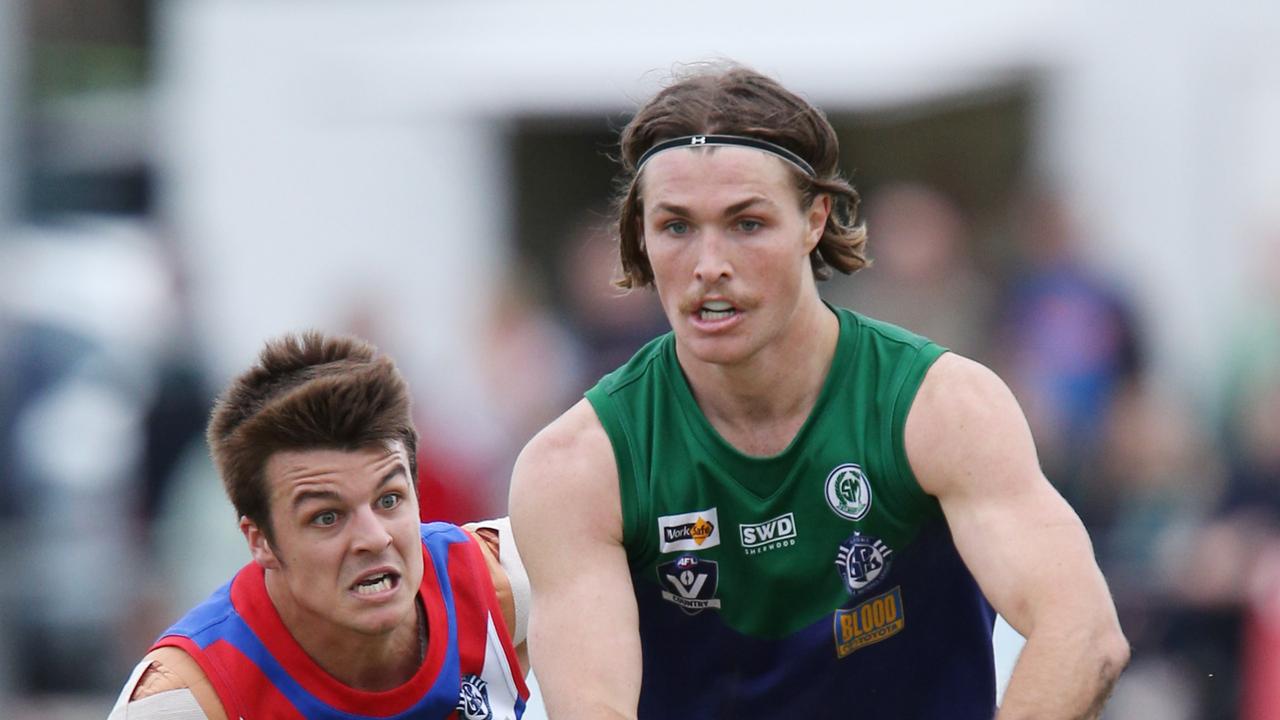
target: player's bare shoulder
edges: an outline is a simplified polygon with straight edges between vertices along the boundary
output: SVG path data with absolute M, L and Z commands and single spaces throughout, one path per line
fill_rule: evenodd
M 511 516 L 518 538 L 522 530 L 538 520 L 557 517 L 566 522 L 565 515 L 572 514 L 592 523 L 595 530 L 620 539 L 620 514 L 617 467 L 609 438 L 590 403 L 584 398 L 532 438 L 517 459 L 513 473 L 511 491 Z
M 583 399 L 542 430 L 527 444 L 517 460 L 515 471 L 515 481 L 520 482 L 530 475 L 535 475 L 539 486 L 575 485 L 579 483 L 616 485 L 617 471 L 609 438 L 589 402 Z M 601 473 L 607 473 L 607 477 L 601 478 Z
M 907 417 L 904 442 L 911 466 L 925 491 L 937 495 L 954 482 L 966 482 L 965 469 L 984 467 L 988 477 L 997 468 L 1038 474 L 1034 445 L 1024 416 L 1008 386 L 989 368 L 973 360 L 948 352 L 939 357 L 928 371 L 918 391 Z

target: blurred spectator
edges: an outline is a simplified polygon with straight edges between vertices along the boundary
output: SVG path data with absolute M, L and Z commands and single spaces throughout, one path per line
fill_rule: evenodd
M 828 300 L 869 316 L 896 324 L 936 341 L 962 355 L 985 361 L 990 355 L 988 340 L 992 303 L 991 283 L 976 269 L 968 222 L 955 204 L 937 190 L 920 184 L 894 184 L 872 193 L 864 204 L 872 266 L 849 279 L 835 278 L 821 289 Z
M 1124 630 L 1133 648 L 1133 662 L 1121 681 L 1112 710 L 1116 717 L 1234 717 L 1238 688 L 1239 613 L 1229 598 L 1238 575 L 1241 547 L 1204 524 L 1224 491 L 1224 467 L 1202 418 L 1184 399 L 1141 378 L 1125 385 L 1114 397 L 1101 428 L 1097 461 L 1085 463 L 1081 504 L 1091 511 L 1093 536 L 1102 568 L 1109 579 Z
M 996 368 L 1013 389 L 1028 417 L 1046 473 L 1090 526 L 1098 509 L 1087 504 L 1098 492 L 1082 488 L 1081 466 L 1095 455 L 1101 426 L 1113 397 L 1140 373 L 1143 362 L 1136 320 L 1129 304 L 1116 289 L 1097 275 L 1078 255 L 1076 230 L 1059 198 L 1043 189 L 1031 188 L 1019 199 L 1013 218 L 1016 264 L 1002 304 L 995 346 L 1001 355 L 995 361 Z
M 580 370 L 571 335 L 546 304 L 529 272 L 532 263 L 514 262 L 508 275 L 490 285 L 495 291 L 489 303 L 490 312 L 481 334 L 477 364 L 484 397 L 480 411 L 485 419 L 483 436 L 456 438 L 457 429 L 430 422 L 419 424 L 423 446 L 420 470 L 424 517 L 462 522 L 505 514 L 507 490 L 515 458 L 524 443 L 542 426 L 576 399 L 575 382 Z
M 1220 540 L 1220 544 L 1235 552 L 1226 562 L 1235 572 L 1219 592 L 1204 599 L 1208 602 L 1229 603 L 1243 615 L 1240 649 L 1244 683 L 1239 717 L 1249 720 L 1280 719 L 1280 242 L 1280 226 L 1271 229 L 1269 241 L 1260 244 L 1261 255 L 1247 265 L 1254 274 L 1230 347 L 1224 415 L 1224 445 L 1231 451 L 1230 484 L 1211 530 Z M 1192 559 L 1203 562 L 1224 562 L 1220 557 L 1202 552 Z
M 1092 480 L 1082 488 L 1091 494 L 1084 496 L 1082 504 L 1094 510 L 1094 539 L 1116 596 L 1182 592 L 1182 569 L 1169 565 L 1163 551 L 1172 534 L 1199 525 L 1211 512 L 1224 490 L 1223 464 L 1207 438 L 1208 432 L 1186 401 L 1144 379 L 1125 385 L 1114 397 L 1108 413 L 1102 418 L 1098 459 L 1086 467 Z M 1203 588 L 1205 576 L 1196 585 Z
M 613 281 L 621 274 L 616 231 L 603 220 L 604 213 L 587 212 L 583 214 L 568 237 L 561 259 L 567 320 L 576 340 L 580 357 L 575 392 L 583 392 L 604 374 L 620 366 L 648 341 L 670 329 L 655 294 L 648 290 L 629 291 L 618 288 Z
M 195 423 L 182 410 L 204 416 L 199 401 L 162 387 L 171 359 L 182 353 L 173 349 L 180 302 L 175 296 L 174 268 L 150 226 L 134 221 L 97 218 L 68 218 L 60 223 L 28 228 L 0 250 L 0 313 L 7 325 L 0 377 L 0 455 L 5 463 L 3 491 L 9 514 L 3 551 L 6 576 L 23 582 L 5 584 L 6 621 L 14 625 L 7 636 L 23 661 L 16 665 L 19 685 L 32 692 L 93 691 L 119 683 L 112 662 L 85 664 L 85 656 L 112 658 L 133 615 L 135 594 L 148 562 L 148 499 L 160 496 L 174 448 L 186 445 L 180 436 Z

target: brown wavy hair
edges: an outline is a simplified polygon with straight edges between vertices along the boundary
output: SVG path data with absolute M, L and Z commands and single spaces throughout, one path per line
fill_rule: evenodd
M 796 153 L 813 167 L 817 177 L 810 177 L 789 164 L 801 197 L 801 208 L 807 208 L 818 195 L 827 194 L 833 203 L 822 237 L 810 257 L 816 279 L 829 279 L 832 268 L 848 275 L 869 264 L 865 254 L 866 230 L 857 218 L 859 194 L 838 172 L 839 149 L 836 134 L 823 112 L 768 77 L 737 64 L 695 65 L 642 106 L 621 132 L 619 160 L 622 168 L 614 201 L 620 245 L 621 275 L 614 283 L 623 289 L 651 285 L 654 275 L 644 246 L 642 225 L 643 207 L 637 165 L 642 154 L 659 142 L 682 136 L 720 134 L 745 136 L 769 141 Z
M 407 383 L 389 357 L 379 355 L 373 345 L 354 337 L 330 337 L 314 330 L 300 334 L 289 334 L 267 342 L 256 364 L 236 378 L 216 401 L 207 430 L 207 438 L 211 453 L 228 495 L 238 514 L 251 520 L 271 541 L 273 537 L 265 469 L 270 456 L 279 451 L 330 449 L 351 451 L 384 445 L 390 441 L 401 441 L 407 453 L 412 483 L 416 487 L 417 471 L 416 452 L 418 436 L 411 418 L 411 402 Z

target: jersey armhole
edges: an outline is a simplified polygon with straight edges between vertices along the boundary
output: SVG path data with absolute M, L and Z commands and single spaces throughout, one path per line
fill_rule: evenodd
M 949 350 L 932 342 L 920 347 L 896 379 L 890 419 L 888 443 L 889 455 L 892 459 L 897 473 L 902 481 L 900 485 L 909 495 L 911 501 L 918 506 L 936 504 L 935 500 L 923 490 L 911 467 L 905 448 L 905 428 L 908 415 L 927 372 L 934 362 Z
M 634 450 L 622 416 L 617 411 L 613 400 L 606 391 L 597 386 L 586 392 L 585 396 L 595 412 L 611 444 L 616 467 L 622 522 L 622 540 L 630 562 L 643 554 L 646 535 L 642 530 L 645 508 L 634 461 Z

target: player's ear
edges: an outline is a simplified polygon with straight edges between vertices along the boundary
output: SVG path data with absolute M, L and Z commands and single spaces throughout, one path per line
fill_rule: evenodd
M 812 252 L 817 246 L 825 231 L 826 223 L 832 208 L 832 199 L 830 195 L 825 193 L 821 193 L 815 196 L 807 211 L 806 217 L 807 223 L 807 252 Z
M 247 542 L 253 560 L 265 569 L 279 569 L 282 564 L 276 554 L 274 549 L 267 536 L 260 527 L 246 516 L 242 516 L 239 523 L 239 527 Z

